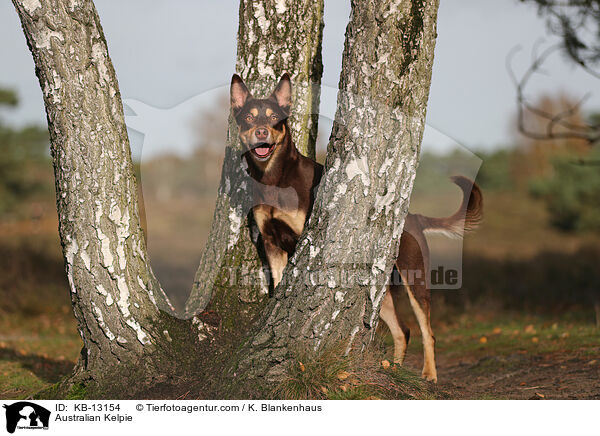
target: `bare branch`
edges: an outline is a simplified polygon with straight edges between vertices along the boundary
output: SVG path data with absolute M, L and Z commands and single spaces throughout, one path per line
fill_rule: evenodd
M 532 62 L 523 75 L 518 79 L 513 69 L 512 62 L 515 56 L 523 47 L 517 46 L 510 51 L 506 59 L 506 67 L 510 78 L 516 88 L 518 108 L 518 131 L 525 136 L 535 140 L 580 139 L 592 144 L 596 143 L 600 138 L 600 133 L 597 126 L 576 124 L 567 119 L 577 113 L 585 101 L 589 98 L 591 94 L 587 94 L 575 104 L 555 115 L 529 103 L 525 96 L 524 90 L 532 77 L 536 74 L 540 74 L 542 66 L 551 55 L 562 48 L 562 44 L 552 45 L 538 54 L 538 49 L 541 42 L 537 41 L 532 50 Z M 548 122 L 544 131 L 531 131 L 525 124 L 525 111 L 527 111 Z M 557 131 L 557 126 L 566 130 Z

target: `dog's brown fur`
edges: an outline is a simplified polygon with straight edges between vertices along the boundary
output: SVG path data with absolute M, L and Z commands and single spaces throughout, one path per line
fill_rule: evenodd
M 253 98 L 239 75 L 233 75 L 230 91 L 232 111 L 240 129 L 240 140 L 245 149 L 244 156 L 248 164 L 248 171 L 252 178 L 257 181 L 254 191 L 254 206 L 252 211 L 261 234 L 274 289 L 281 279 L 283 269 L 294 250 L 305 223 L 311 212 L 316 188 L 320 181 L 323 171 L 322 165 L 300 154 L 293 143 L 287 121 L 291 106 L 291 83 L 288 75 L 284 74 L 272 94 L 266 99 Z M 425 233 L 429 231 L 438 231 L 461 236 L 464 230 L 474 229 L 481 218 L 482 196 L 478 186 L 465 177 L 454 177 L 453 181 L 462 189 L 464 197 L 461 207 L 454 215 L 444 218 L 434 218 L 409 213 L 406 218 L 396 265 L 402 279 L 403 286 L 391 284 L 382 303 L 380 318 L 388 325 L 394 340 L 394 363 L 403 363 L 410 332 L 403 323 L 397 309 L 402 286 L 405 288 L 422 333 L 424 349 L 423 377 L 433 381 L 437 380 L 434 352 L 434 338 L 430 324 L 430 287 L 428 282 L 429 254 Z

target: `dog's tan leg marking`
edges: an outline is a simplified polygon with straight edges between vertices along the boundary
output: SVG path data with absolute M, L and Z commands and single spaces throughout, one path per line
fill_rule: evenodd
M 414 295 L 409 285 L 405 284 L 406 289 L 409 297 L 410 303 L 417 319 L 422 335 L 424 354 L 424 364 L 422 373 L 422 377 L 430 381 L 437 382 L 437 374 L 435 362 L 435 354 L 434 350 L 435 340 L 431 327 L 428 314 L 426 314 Z
M 271 246 L 268 252 L 267 256 L 273 280 L 274 288 L 276 288 L 282 278 L 283 270 L 287 263 L 288 259 L 288 253 L 271 244 Z
M 288 260 L 288 253 L 280 248 L 269 240 L 266 237 L 263 241 L 267 259 L 273 280 L 274 289 L 276 288 L 282 277 L 283 270 Z M 274 208 L 263 205 L 258 205 L 253 208 L 253 214 L 260 231 L 264 236 L 264 229 L 267 221 L 272 215 Z
M 388 288 L 382 303 L 380 311 L 380 317 L 387 325 L 392 335 L 394 343 L 394 362 L 401 365 L 403 362 L 405 357 L 407 345 L 406 337 L 398 321 L 390 289 Z

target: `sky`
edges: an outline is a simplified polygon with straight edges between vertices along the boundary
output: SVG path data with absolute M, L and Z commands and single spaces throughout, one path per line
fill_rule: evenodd
M 144 132 L 145 137 L 133 135 L 132 142 L 149 154 L 169 151 L 184 152 L 192 146 L 191 112 L 214 106 L 214 99 L 226 91 L 235 65 L 238 2 L 231 0 L 159 0 L 151 2 L 144 0 L 95 0 L 118 77 L 121 93 L 128 108 L 127 124 L 131 129 Z M 529 65 L 533 45 L 544 36 L 548 46 L 557 38 L 548 37 L 544 20 L 539 17 L 534 7 L 512 0 L 441 0 L 438 23 L 438 33 L 424 144 L 435 149 L 444 149 L 457 144 L 472 150 L 492 149 L 514 143 L 515 91 L 505 67 L 506 55 L 517 45 L 524 47 L 515 59 L 515 70 L 522 71 Z M 16 89 L 22 103 L 16 111 L 2 111 L 2 118 L 19 125 L 46 122 L 42 98 L 29 51 L 11 2 L 3 1 L 0 6 L 0 86 Z M 350 10 L 349 1 L 329 0 L 325 2 L 323 52 L 324 69 L 322 113 L 328 118 L 333 111 L 340 70 L 345 28 Z M 597 80 L 572 66 L 558 55 L 547 62 L 548 76 L 537 76 L 526 92 L 532 99 L 544 93 L 553 94 L 564 92 L 577 98 L 599 87 Z M 600 108 L 600 93 L 593 94 L 586 106 L 590 110 Z

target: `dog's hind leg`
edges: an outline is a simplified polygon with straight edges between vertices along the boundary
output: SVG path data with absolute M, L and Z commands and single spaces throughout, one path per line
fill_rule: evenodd
M 393 362 L 402 365 L 404 360 L 408 343 L 410 332 L 406 327 L 402 325 L 398 317 L 392 294 L 393 290 L 397 286 L 390 285 L 383 300 L 380 312 L 380 318 L 385 322 L 389 329 L 393 339 L 394 347 L 394 355 Z
M 428 271 L 427 261 L 428 257 L 428 247 L 422 232 L 411 232 L 405 231 L 401 236 L 400 252 L 396 264 L 409 298 L 410 303 L 419 325 L 422 334 L 424 361 L 422 375 L 426 380 L 437 382 L 437 374 L 435 360 L 435 340 L 430 323 L 430 307 L 431 297 L 427 279 Z
M 424 378 L 430 381 L 437 382 L 437 373 L 435 361 L 435 338 L 430 323 L 430 299 L 428 294 L 426 298 L 420 293 L 415 295 L 414 287 L 406 285 L 406 289 L 409 297 L 410 303 L 417 319 L 422 334 L 424 357 L 424 364 L 422 374 Z

